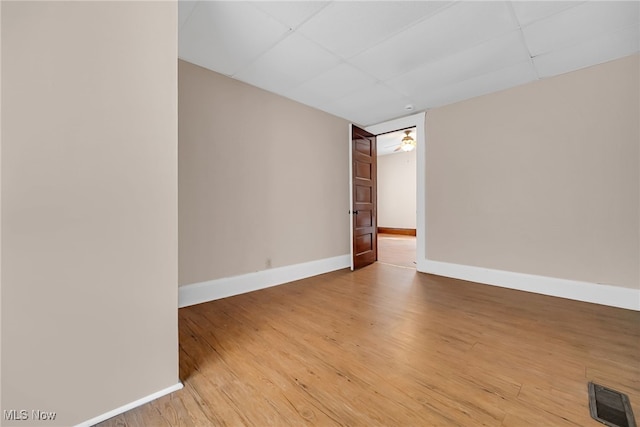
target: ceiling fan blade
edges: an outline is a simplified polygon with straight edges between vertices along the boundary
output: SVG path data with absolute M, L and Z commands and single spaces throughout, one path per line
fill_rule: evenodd
M 399 146 L 392 152 L 396 152 L 401 150 L 402 146 Z

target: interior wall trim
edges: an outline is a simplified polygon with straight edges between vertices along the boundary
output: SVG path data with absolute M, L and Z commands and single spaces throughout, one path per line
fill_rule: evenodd
M 633 310 L 640 311 L 640 289 L 634 289 L 616 286 L 527 274 L 492 269 L 437 261 L 425 260 L 426 273 L 512 289 L 592 303 Z
M 183 384 L 180 382 L 157 392 L 144 397 L 128 404 L 122 406 L 98 416 L 77 425 L 74 427 L 90 427 L 101 422 L 135 408 L 178 390 L 183 389 Z
M 294 281 L 341 269 L 350 267 L 351 257 L 347 254 L 339 256 L 286 266 L 269 269 L 242 275 L 218 279 L 180 286 L 178 295 L 180 308 L 214 300 L 229 297 Z
M 412 236 L 416 236 L 416 229 L 412 228 L 404 228 L 384 227 L 380 227 L 379 225 L 378 229 L 378 233 L 390 234 L 403 235 Z

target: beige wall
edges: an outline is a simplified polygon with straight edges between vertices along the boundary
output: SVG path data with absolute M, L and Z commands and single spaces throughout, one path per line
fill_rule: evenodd
M 56 421 L 5 421 L 3 425 L 71 426 L 178 383 L 177 326 L 177 6 L 169 2 L 2 2 L 2 15 L 2 409 L 56 411 Z
M 639 264 L 639 185 L 639 56 L 635 55 L 608 63 L 432 110 L 427 113 L 427 161 L 426 172 L 427 194 L 427 258 L 432 260 L 640 289 Z
M 0 2 L 0 409 L 2 409 L 2 337 L 2 321 L 3 317 L 2 310 L 2 242 L 2 198 L 1 194 L 2 182 L 2 175 L 1 171 L 2 159 L 2 121 L 2 65 L 2 40 L 3 36 L 2 25 L 2 10 L 3 8 L 1 0 Z M 0 418 L 0 426 L 3 424 Z
M 416 229 L 416 150 L 408 152 L 401 152 L 377 157 L 378 209 L 378 226 L 383 227 Z
M 349 250 L 348 181 L 348 123 L 344 120 L 180 60 L 179 63 L 179 282 L 183 285 L 348 254 Z

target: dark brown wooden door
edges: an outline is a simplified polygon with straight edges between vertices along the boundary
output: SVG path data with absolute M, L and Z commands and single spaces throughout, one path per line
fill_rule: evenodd
M 376 136 L 360 128 L 352 125 L 352 200 L 351 213 L 353 217 L 352 225 L 353 229 L 352 238 L 353 252 L 353 268 L 357 269 L 377 261 L 377 220 L 376 216 L 377 202 Z

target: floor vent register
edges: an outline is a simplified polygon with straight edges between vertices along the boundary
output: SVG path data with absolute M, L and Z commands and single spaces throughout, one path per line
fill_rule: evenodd
M 629 400 L 626 394 L 616 391 L 595 383 L 589 382 L 588 386 L 590 411 L 592 418 L 610 427 L 637 427 Z

